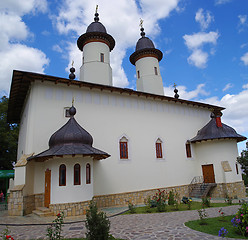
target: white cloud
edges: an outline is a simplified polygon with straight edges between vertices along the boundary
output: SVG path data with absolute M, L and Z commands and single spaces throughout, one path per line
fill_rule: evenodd
M 222 91 L 226 91 L 234 86 L 232 85 L 234 84 L 229 83 L 227 84 L 226 85 L 223 89 Z
M 201 96 L 207 96 L 210 94 L 204 90 L 205 84 L 199 84 L 196 89 L 191 91 L 187 91 L 187 88 L 184 86 L 177 86 L 179 97 L 180 99 L 191 100 L 199 98 Z M 174 97 L 174 88 L 172 85 L 168 87 L 164 87 L 164 95 L 167 96 Z
M 128 80 L 122 67 L 122 62 L 126 52 L 127 48 L 134 47 L 139 37 L 139 22 L 140 18 L 144 19 L 144 27 L 147 36 L 151 38 L 160 32 L 158 21 L 160 19 L 168 17 L 171 11 L 176 10 L 179 0 L 156 0 L 152 1 L 148 0 L 141 0 L 137 1 L 131 0 L 94 0 L 90 1 L 86 0 L 73 0 L 75 1 L 65 0 L 63 5 L 59 11 L 58 15 L 53 17 L 54 23 L 61 34 L 75 33 L 75 38 L 85 32 L 88 25 L 93 21 L 96 3 L 99 5 L 99 15 L 100 21 L 106 28 L 108 33 L 112 35 L 117 43 L 114 49 L 111 53 L 111 66 L 113 70 L 113 82 L 115 86 L 125 87 L 128 86 Z M 80 62 L 78 66 L 81 67 L 81 54 L 79 50 L 69 47 L 72 52 L 69 52 L 69 57 L 68 70 L 71 63 L 71 56 L 73 55 L 75 59 L 79 59 Z M 80 57 L 76 57 L 77 54 Z M 76 60 L 75 62 L 75 68 L 76 66 Z
M 218 32 L 214 32 L 212 31 L 208 33 L 202 32 L 197 33 L 190 35 L 184 35 L 183 37 L 185 41 L 186 46 L 190 49 L 196 49 L 201 47 L 205 44 L 210 43 L 208 44 L 213 44 L 215 45 L 219 36 Z
M 248 66 L 248 52 L 244 54 L 241 58 L 242 62 L 243 60 L 244 65 Z
M 184 35 L 183 37 L 185 41 L 185 44 L 192 53 L 188 58 L 188 63 L 193 65 L 199 68 L 205 68 L 207 63 L 209 54 L 201 49 L 203 45 L 207 44 L 216 45 L 219 36 L 218 32 L 212 32 L 212 31 L 208 33 L 202 32 L 201 32 L 190 35 Z M 214 49 L 211 49 L 211 54 L 214 54 Z
M 238 16 L 239 20 L 238 27 L 239 33 L 245 31 L 245 30 L 248 26 L 247 15 L 240 15 Z
M 14 13 L 20 16 L 21 16 L 28 13 L 33 13 L 33 14 L 38 11 L 44 12 L 47 11 L 47 0 L 27 0 L 23 1 L 11 0 L 6 0 L 8 1 L 2 0 L 4 1 L 0 1 L 0 11 L 4 11 Z
M 62 53 L 63 51 L 61 47 L 57 44 L 55 45 L 53 45 L 52 50 L 57 52 Z
M 241 23 L 242 25 L 246 23 L 247 19 L 247 15 L 239 15 L 238 17 L 240 21 L 240 25 Z
M 49 60 L 46 57 L 44 53 L 37 49 L 25 46 L 26 45 L 18 44 L 12 44 L 7 47 L 9 48 L 4 51 L 1 51 L 0 54 L 1 61 L 0 62 L 0 70 L 1 74 L 0 79 L 0 89 L 5 92 L 8 93 L 10 85 L 10 81 L 6 81 L 6 79 L 11 79 L 12 72 L 14 69 L 18 70 L 38 72 L 39 73 L 43 73 L 44 71 L 44 67 L 49 64 Z
M 187 58 L 189 64 L 193 65 L 199 68 L 205 68 L 206 66 L 206 65 L 208 58 L 208 53 L 204 52 L 200 49 L 197 49 L 192 52 L 192 53 L 188 58 L 188 60 Z
M 231 0 L 215 0 L 215 5 L 220 5 L 225 4 L 231 2 Z
M 197 12 L 195 17 L 196 23 L 197 21 L 200 25 L 202 31 L 206 30 L 212 21 L 214 21 L 214 18 L 209 11 L 206 11 L 204 15 L 204 12 L 202 8 L 200 8 Z
M 22 19 L 23 15 L 30 13 L 34 13 L 38 11 L 46 12 L 47 6 L 47 2 L 44 0 L 32 0 L 20 1 L 11 0 L 7 1 L 0 1 L 0 60 L 0 69 L 1 73 L 0 80 L 0 90 L 7 94 L 9 92 L 10 82 L 11 77 L 13 69 L 20 69 L 25 71 L 44 72 L 44 67 L 49 64 L 49 60 L 48 60 L 43 52 L 37 49 L 29 47 L 25 45 L 20 43 L 20 41 L 24 41 L 28 38 L 32 37 L 32 33 L 31 33 Z M 10 81 L 6 81 L 7 78 Z

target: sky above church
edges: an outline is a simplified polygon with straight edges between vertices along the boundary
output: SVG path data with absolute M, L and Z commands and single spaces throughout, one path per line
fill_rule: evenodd
M 189 100 L 198 101 L 221 106 L 227 108 L 223 112 L 223 122 L 234 127 L 239 133 L 248 136 L 248 0 L 242 0 L 89 0 L 27 0 L 23 1 L 11 0 L 0 0 L 0 97 L 9 94 L 13 69 L 40 73 L 67 78 L 72 60 L 76 69 L 77 80 L 79 76 L 79 69 L 82 63 L 82 54 L 76 44 L 77 38 L 86 31 L 87 26 L 92 23 L 97 3 L 100 20 L 116 41 L 116 45 L 111 54 L 111 64 L 113 71 L 113 81 L 115 86 L 136 89 L 136 77 L 135 68 L 129 61 L 129 56 L 134 52 L 136 43 L 140 36 L 140 19 L 144 20 L 143 25 L 145 29 L 146 36 L 153 40 L 156 47 L 162 51 L 164 56 L 160 63 L 160 69 L 163 81 L 165 95 L 174 96 L 173 87 L 175 82 L 179 91 L 180 98 Z M 245 148 L 245 142 L 239 145 L 240 150 Z

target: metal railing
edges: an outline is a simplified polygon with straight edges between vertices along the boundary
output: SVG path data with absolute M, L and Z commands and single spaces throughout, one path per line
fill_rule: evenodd
M 195 176 L 192 180 L 190 184 L 191 186 L 191 184 L 195 184 L 204 183 L 204 181 L 203 176 Z

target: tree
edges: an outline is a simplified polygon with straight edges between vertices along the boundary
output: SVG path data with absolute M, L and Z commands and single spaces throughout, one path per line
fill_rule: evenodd
M 17 155 L 18 135 L 19 131 L 19 125 L 17 124 L 11 124 L 7 123 L 8 98 L 4 95 L 0 100 L 0 169 L 6 169 L 4 170 L 13 169 L 13 165 L 16 161 Z
M 248 183 L 248 140 L 246 143 L 246 149 L 241 151 L 241 156 L 237 158 L 237 162 L 241 165 L 241 168 L 243 172 L 242 176 L 246 186 Z

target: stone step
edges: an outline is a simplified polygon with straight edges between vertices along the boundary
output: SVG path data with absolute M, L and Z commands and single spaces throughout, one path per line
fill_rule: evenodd
M 53 216 L 54 215 L 53 212 L 49 211 L 51 210 L 47 211 L 34 210 L 31 212 L 38 216 L 42 217 Z
M 50 212 L 50 209 L 46 207 L 37 207 L 36 210 L 38 210 L 42 212 Z

